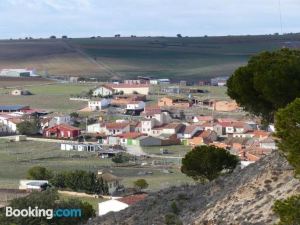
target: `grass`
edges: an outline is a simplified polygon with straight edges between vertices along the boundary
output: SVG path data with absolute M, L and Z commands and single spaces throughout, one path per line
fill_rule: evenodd
M 72 196 L 65 194 L 59 193 L 59 198 L 62 200 L 64 200 L 77 199 L 81 201 L 86 202 L 93 206 L 93 207 L 96 212 L 97 215 L 98 212 L 98 204 L 101 202 L 107 201 L 104 199 L 98 198 L 86 197 Z
M 173 145 L 175 146 L 170 146 L 148 147 L 143 147 L 143 149 L 146 153 L 151 154 L 157 155 L 161 155 L 161 149 L 169 150 L 168 151 L 169 153 L 164 155 L 169 156 L 184 156 L 187 152 L 191 150 L 191 147 L 187 146 L 179 145 Z
M 0 104 L 15 104 L 28 105 L 33 108 L 38 108 L 56 112 L 65 112 L 69 113 L 80 109 L 87 106 L 87 102 L 76 101 L 72 101 L 68 98 L 72 95 L 78 94 L 84 91 L 87 91 L 93 87 L 93 85 L 75 84 L 54 84 L 50 85 L 38 85 L 25 88 L 30 91 L 34 95 L 24 96 L 14 96 L 10 95 L 11 89 L 0 90 Z
M 191 179 L 182 174 L 179 169 L 178 160 L 165 160 L 165 163 L 173 163 L 172 174 L 167 174 L 163 172 L 161 167 L 154 166 L 150 166 L 154 159 L 147 159 L 148 166 L 142 168 L 132 167 L 115 167 L 111 160 L 111 159 L 98 159 L 95 154 L 83 152 L 68 152 L 59 150 L 59 145 L 55 143 L 37 142 L 28 141 L 20 143 L 21 142 L 8 142 L 0 139 L 0 188 L 17 188 L 20 179 L 26 178 L 26 173 L 28 169 L 34 166 L 42 166 L 55 171 L 60 171 L 83 170 L 96 172 L 101 169 L 108 168 L 112 170 L 115 175 L 119 176 L 126 187 L 133 187 L 133 181 L 140 178 L 145 178 L 149 183 L 149 190 L 152 191 L 171 185 L 175 185 L 184 182 L 191 182 Z M 142 171 L 152 172 L 152 175 L 138 175 Z

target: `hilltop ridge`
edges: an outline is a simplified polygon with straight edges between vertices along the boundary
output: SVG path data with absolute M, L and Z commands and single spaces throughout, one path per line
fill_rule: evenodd
M 120 225 L 155 225 L 166 224 L 166 220 L 165 216 L 174 212 L 174 203 L 178 209 L 178 218 L 179 224 L 202 225 L 202 224 L 213 225 L 246 225 L 254 224 L 258 225 L 273 224 L 279 219 L 273 214 L 272 207 L 276 199 L 283 199 L 300 192 L 300 182 L 293 175 L 293 169 L 277 150 L 272 153 L 272 154 L 263 158 L 256 163 L 249 166 L 244 169 L 237 169 L 232 174 L 221 177 L 212 182 L 202 185 L 174 187 L 150 194 L 147 199 L 118 213 L 110 213 L 102 217 L 97 218 L 89 222 L 88 225 L 109 225 L 113 224 Z
M 197 81 L 203 79 L 207 79 L 211 77 L 230 75 L 233 71 L 247 62 L 250 57 L 262 51 L 271 51 L 284 47 L 299 48 L 300 44 L 300 34 L 288 34 L 286 35 L 235 36 L 217 37 L 185 37 L 181 38 L 171 37 L 147 37 L 95 38 L 34 39 L 22 40 L 5 40 L 0 41 L 1 52 L 0 53 L 0 69 L 7 68 L 35 68 L 39 74 L 44 75 L 67 76 L 80 76 L 95 77 L 105 80 L 115 77 L 122 79 L 135 78 L 140 75 L 151 76 L 158 78 L 166 77 L 175 80 Z

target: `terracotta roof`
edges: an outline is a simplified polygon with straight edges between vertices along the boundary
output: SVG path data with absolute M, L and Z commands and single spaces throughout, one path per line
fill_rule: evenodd
M 128 205 L 132 205 L 143 200 L 147 197 L 147 194 L 137 194 L 135 195 L 125 196 L 125 197 L 118 199 L 117 200 L 124 203 Z
M 105 85 L 102 85 L 96 88 L 96 89 L 102 87 L 106 88 L 112 91 L 114 91 L 114 89 L 108 85 L 104 84 Z
M 11 118 L 7 120 L 9 120 L 9 121 L 15 124 L 18 124 L 24 122 L 22 121 L 25 121 L 20 118 Z
M 161 113 L 161 109 L 157 106 L 146 106 L 143 112 L 143 115 L 150 115 L 159 114 Z
M 212 121 L 213 119 L 213 117 L 211 116 L 195 116 L 198 120 L 203 121 Z
M 254 131 L 253 132 L 253 133 L 255 137 L 266 137 L 270 136 L 270 132 L 265 131 L 261 130 L 256 130 Z
M 191 125 L 187 126 L 186 125 L 182 131 L 182 133 L 188 134 L 192 134 L 195 129 L 199 128 L 199 126 Z
M 213 123 L 207 122 L 201 125 L 203 127 L 213 127 L 215 125 Z
M 102 178 L 104 181 L 108 182 L 117 181 L 121 179 L 116 176 L 110 173 L 106 172 L 105 172 L 102 174 L 97 175 Z
M 128 84 L 123 83 L 119 84 L 107 84 L 106 86 L 113 88 L 141 88 L 146 87 L 144 88 L 148 87 L 147 88 L 151 85 L 147 84 Z
M 183 126 L 183 124 L 177 123 L 171 123 L 169 124 L 168 124 L 162 127 L 164 129 L 175 129 L 179 127 Z
M 219 117 L 218 122 L 237 122 L 237 120 L 233 118 L 220 118 Z
M 52 127 L 44 129 L 46 130 L 59 129 L 64 129 L 74 131 L 79 130 L 81 129 L 67 124 L 58 124 L 60 125 L 56 125 Z
M 130 124 L 126 122 L 119 123 L 115 122 L 111 122 L 113 123 L 107 123 L 106 126 L 107 129 L 122 129 L 128 126 Z
M 204 131 L 199 134 L 199 137 L 205 138 L 209 137 L 212 133 L 212 131 L 208 130 L 206 131 Z
M 121 137 L 119 138 L 132 139 L 134 139 L 139 137 L 144 135 L 138 132 L 127 132 L 129 133 L 125 133 L 117 136 Z

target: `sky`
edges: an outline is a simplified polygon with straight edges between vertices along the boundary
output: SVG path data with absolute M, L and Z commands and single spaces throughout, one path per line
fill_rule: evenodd
M 52 35 L 60 36 L 65 35 L 69 37 L 110 36 L 117 34 L 124 36 L 134 35 L 141 36 L 174 36 L 179 33 L 185 36 L 200 36 L 207 35 L 211 36 L 230 35 L 267 34 L 279 33 L 300 32 L 300 0 L 0 0 L 0 38 L 48 37 Z

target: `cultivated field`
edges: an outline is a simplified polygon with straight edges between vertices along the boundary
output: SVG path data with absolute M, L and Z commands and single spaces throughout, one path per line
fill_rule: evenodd
M 1 41 L 0 46 L 1 50 L 0 55 L 0 68 L 18 68 L 23 67 L 36 68 L 40 74 L 44 74 L 70 76 L 74 75 L 100 77 L 104 80 L 115 78 L 126 78 L 135 77 L 138 75 L 149 75 L 155 77 L 169 77 L 175 80 L 183 79 L 193 81 L 214 76 L 225 75 L 231 74 L 234 70 L 248 61 L 249 57 L 262 51 L 279 49 L 283 47 L 291 47 L 295 48 L 300 46 L 300 34 L 279 36 L 274 35 L 258 36 L 241 36 L 174 38 L 158 37 L 120 38 L 99 38 L 43 40 L 21 40 Z
M 166 159 L 162 160 L 158 158 L 145 160 L 149 165 L 144 167 L 115 167 L 110 159 L 98 159 L 94 154 L 83 152 L 67 152 L 59 150 L 59 145 L 54 143 L 36 142 L 27 141 L 22 143 L 14 142 L 10 142 L 0 139 L 0 188 L 17 188 L 19 180 L 26 177 L 26 171 L 30 168 L 37 165 L 46 167 L 55 171 L 76 170 L 84 170 L 97 172 L 99 169 L 108 168 L 112 170 L 114 174 L 122 178 L 122 183 L 127 187 L 132 187 L 135 180 L 141 178 L 145 178 L 148 182 L 150 184 L 149 189 L 151 191 L 187 182 L 191 182 L 191 180 L 181 173 L 179 169 L 178 159 Z M 162 166 L 150 166 L 154 159 L 157 165 L 158 164 L 170 165 L 171 162 L 174 166 L 170 169 L 172 173 L 167 173 Z M 150 172 L 153 174 L 145 175 L 139 175 L 140 172 Z M 172 148 L 169 149 L 171 152 Z

